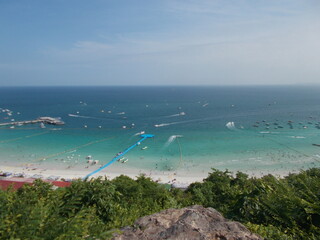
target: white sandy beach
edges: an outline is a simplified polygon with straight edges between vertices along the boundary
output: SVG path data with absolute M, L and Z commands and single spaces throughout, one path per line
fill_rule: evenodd
M 92 176 L 93 178 L 102 177 L 107 177 L 108 179 L 112 179 L 118 176 L 123 175 L 129 176 L 131 178 L 136 179 L 140 175 L 144 175 L 151 178 L 151 179 L 160 183 L 167 183 L 171 184 L 174 183 L 183 186 L 188 185 L 194 182 L 201 181 L 208 175 L 206 173 L 200 175 L 198 174 L 190 175 L 190 173 L 175 172 L 171 171 L 164 172 L 147 170 L 145 171 L 137 169 L 127 168 L 119 166 L 112 166 L 107 169 L 105 169 Z M 29 165 L 19 167 L 15 166 L 1 166 L 0 171 L 4 172 L 19 173 L 24 173 L 27 177 L 31 177 L 35 175 L 41 175 L 43 179 L 45 179 L 51 176 L 57 176 L 60 178 L 72 180 L 77 179 L 83 179 L 86 175 L 95 170 L 99 168 L 99 166 L 91 166 L 90 169 L 78 169 L 80 168 L 66 169 L 50 168 L 44 165 L 40 166 L 41 167 L 31 164 L 27 164 Z
M 166 171 L 144 170 L 133 168 L 123 164 L 115 164 L 102 170 L 91 177 L 105 177 L 109 179 L 112 179 L 121 175 L 125 175 L 135 179 L 140 175 L 144 175 L 159 183 L 173 184 L 178 187 L 185 187 L 194 182 L 202 182 L 208 175 L 209 169 L 206 171 L 192 171 L 188 170 Z M 31 178 L 35 176 L 38 178 L 46 179 L 52 176 L 60 177 L 59 179 L 73 180 L 78 179 L 83 179 L 86 175 L 99 168 L 99 165 L 80 164 L 72 168 L 59 168 L 49 164 L 29 164 L 31 163 L 18 166 L 0 165 L 0 171 L 4 172 L 19 173 L 23 173 L 27 178 Z M 289 174 L 289 172 L 281 171 L 263 172 L 259 171 L 255 172 L 244 172 L 251 177 L 260 177 L 270 173 L 278 177 L 282 177 Z

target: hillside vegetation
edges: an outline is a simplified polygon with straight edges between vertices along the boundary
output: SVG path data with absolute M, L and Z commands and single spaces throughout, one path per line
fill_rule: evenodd
M 170 208 L 179 208 L 197 204 L 207 207 L 212 207 L 219 211 L 227 218 L 238 221 L 244 224 L 252 231 L 259 234 L 267 239 L 319 239 L 320 233 L 320 169 L 315 168 L 296 174 L 291 174 L 281 180 L 269 174 L 261 178 L 249 178 L 246 174 L 239 172 L 234 175 L 227 171 L 221 171 L 214 169 L 202 183 L 192 183 L 186 191 L 178 189 L 169 189 L 165 186 L 154 182 L 142 175 L 136 181 L 124 175 L 111 180 L 99 178 L 91 181 L 75 181 L 67 188 L 52 189 L 52 186 L 38 179 L 33 186 L 26 185 L 17 191 L 10 189 L 4 191 L 0 190 L 0 239 L 73 239 L 108 239 L 112 233 L 121 227 L 132 224 L 137 218 Z

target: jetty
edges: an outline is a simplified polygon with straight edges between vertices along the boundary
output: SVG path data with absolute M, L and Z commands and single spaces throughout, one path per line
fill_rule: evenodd
M 152 134 L 144 134 L 140 135 L 141 139 L 139 140 L 134 144 L 126 149 L 122 152 L 120 152 L 110 161 L 106 164 L 102 166 L 98 169 L 90 173 L 83 178 L 83 180 L 86 180 L 93 175 L 107 167 L 116 161 L 120 159 L 127 153 L 135 147 L 140 145 L 143 141 L 149 138 L 153 138 L 155 136 Z
M 59 118 L 55 118 L 51 117 L 44 116 L 46 117 L 40 117 L 34 120 L 18 121 L 9 122 L 5 123 L 0 123 L 0 126 L 10 126 L 15 125 L 19 126 L 29 124 L 35 124 L 40 123 L 54 125 L 62 125 L 66 124 Z

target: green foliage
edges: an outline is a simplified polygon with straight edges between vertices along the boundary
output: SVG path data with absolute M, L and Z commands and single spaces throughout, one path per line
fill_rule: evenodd
M 34 186 L 26 185 L 16 191 L 9 189 L 5 191 L 0 191 L 0 239 L 98 239 L 106 239 L 110 237 L 113 229 L 132 224 L 138 218 L 167 208 L 178 207 L 177 202 L 171 193 L 162 186 L 152 181 L 148 178 L 141 176 L 136 180 L 131 179 L 125 176 L 121 176 L 111 181 L 100 178 L 89 181 L 83 181 L 79 180 L 72 183 L 71 187 L 53 190 L 50 185 L 39 180 L 35 181 Z
M 178 207 L 177 202 L 170 192 L 163 186 L 142 175 L 135 180 L 123 175 L 121 175 L 110 182 L 115 186 L 117 191 L 121 194 L 121 199 L 120 204 L 122 208 L 122 212 L 118 214 L 118 220 L 116 227 L 132 224 L 134 220 L 142 216 L 148 215 L 159 211 L 165 209 L 169 208 Z
M 291 174 L 282 180 L 270 175 L 265 176 L 259 179 L 254 178 L 250 178 L 242 173 L 237 173 L 235 177 L 227 171 L 224 172 L 214 169 L 202 183 L 191 184 L 187 190 L 191 195 L 194 202 L 209 207 L 215 208 L 227 217 L 245 223 L 250 224 L 252 230 L 259 233 L 268 239 L 318 239 L 314 236 L 320 236 L 320 169 L 312 169 L 296 174 Z
M 16 191 L 9 189 L 5 191 L 0 190 L 0 239 L 60 239 L 108 239 L 116 229 L 133 223 L 137 218 L 169 208 L 177 208 L 197 204 L 215 208 L 228 218 L 242 222 L 252 231 L 259 234 L 267 239 L 283 239 L 287 240 L 306 239 L 319 239 L 320 233 L 320 170 L 315 168 L 279 179 L 269 174 L 259 179 L 249 178 L 246 174 L 239 172 L 234 175 L 228 171 L 221 171 L 214 169 L 202 183 L 192 183 L 186 191 L 178 189 L 168 189 L 163 185 L 154 182 L 149 178 L 141 176 L 135 180 L 123 175 L 111 180 L 99 178 L 91 181 L 76 181 L 68 188 L 51 189 L 51 185 L 39 180 L 35 181 L 34 186 L 27 185 Z

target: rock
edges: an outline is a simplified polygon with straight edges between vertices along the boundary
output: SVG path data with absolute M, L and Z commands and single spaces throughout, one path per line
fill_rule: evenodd
M 248 229 L 238 222 L 230 221 L 224 218 L 219 212 L 212 208 L 205 208 L 198 205 L 193 206 L 181 209 L 168 209 L 158 213 L 140 218 L 134 224 L 134 226 L 121 228 L 122 234 L 114 235 L 113 240 L 158 240 L 162 239 L 179 240 L 258 240 L 262 240 L 263 238 L 255 234 L 251 233 Z

